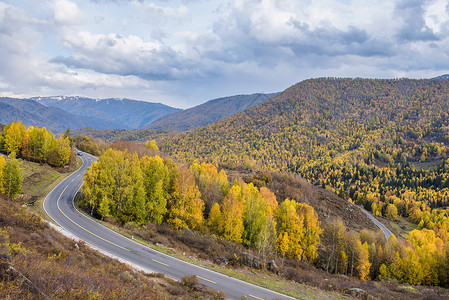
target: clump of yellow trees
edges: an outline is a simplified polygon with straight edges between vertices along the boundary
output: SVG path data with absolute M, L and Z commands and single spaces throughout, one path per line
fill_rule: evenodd
M 61 167 L 60 166 L 68 165 L 71 154 L 71 147 L 69 137 L 61 135 L 57 140 L 54 135 L 44 127 L 40 128 L 33 126 L 26 127 L 22 122 L 15 121 L 10 124 L 5 126 L 2 134 L 0 134 L 0 150 L 8 154 L 13 153 L 18 157 L 19 157 L 38 162 L 45 162 L 53 166 Z
M 187 167 L 178 168 L 170 159 L 163 159 L 158 156 L 139 158 L 137 154 L 132 154 L 126 151 L 108 149 L 87 171 L 82 189 L 83 196 L 79 204 L 93 215 L 102 218 L 111 217 L 123 224 L 129 222 L 134 222 L 139 224 L 167 222 L 177 228 L 188 228 L 208 231 L 229 240 L 240 242 L 250 247 L 257 248 L 263 256 L 275 249 L 288 256 L 307 261 L 313 261 L 317 256 L 317 248 L 321 231 L 318 218 L 311 206 L 286 199 L 280 206 L 274 194 L 266 187 L 259 189 L 251 183 L 247 184 L 241 180 L 235 180 L 230 187 L 225 170 L 218 171 L 216 167 L 208 163 L 194 163 Z
M 10 124 L 5 126 L 2 133 L 0 133 L 0 151 L 9 155 L 7 159 L 0 155 L 0 193 L 4 194 L 13 199 L 22 191 L 22 179 L 19 163 L 16 157 L 20 157 L 37 162 L 45 162 L 53 166 L 61 167 L 68 164 L 72 152 L 69 138 L 63 135 L 57 140 L 52 133 L 45 128 L 40 128 L 32 126 L 27 128 L 21 122 L 15 121 Z

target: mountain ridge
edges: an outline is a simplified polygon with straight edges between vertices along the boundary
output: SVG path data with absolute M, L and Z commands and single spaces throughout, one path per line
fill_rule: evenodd
M 2 97 L 0 99 L 0 123 L 8 124 L 16 120 L 23 122 L 27 126 L 32 126 L 45 127 L 53 131 L 58 132 L 68 129 L 81 128 L 91 126 L 98 126 L 109 129 L 115 128 L 118 125 L 113 122 L 96 118 L 88 118 L 81 116 L 75 115 L 58 108 L 47 107 L 35 101 L 28 99 L 22 99 Z
M 56 107 L 62 109 L 71 113 L 81 115 L 87 117 L 95 117 L 99 115 L 108 120 L 113 120 L 121 126 L 116 128 L 124 129 L 139 129 L 144 127 L 154 121 L 168 114 L 181 110 L 159 103 L 148 102 L 124 98 L 104 98 L 104 99 L 75 96 L 52 96 L 50 97 L 33 97 L 32 99 L 48 107 Z
M 219 98 L 211 100 L 197 106 L 165 116 L 146 126 L 146 129 L 176 131 L 186 131 L 207 125 L 238 113 L 255 106 L 277 95 L 278 93 L 263 94 L 261 93 L 254 93 L 256 94 L 244 95 L 244 94 Z

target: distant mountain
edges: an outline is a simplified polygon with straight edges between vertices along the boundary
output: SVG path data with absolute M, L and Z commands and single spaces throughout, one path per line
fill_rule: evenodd
M 96 118 L 91 118 L 75 115 L 58 108 L 47 107 L 35 101 L 27 99 L 5 98 L 0 98 L 0 123 L 8 124 L 16 120 L 20 121 L 27 126 L 32 126 L 45 127 L 55 132 L 63 131 L 69 128 L 71 129 L 87 127 L 94 127 L 108 129 L 118 128 L 119 124 L 113 122 Z
M 445 74 L 432 78 L 435 79 L 449 79 L 449 74 Z
M 55 97 L 39 97 L 31 98 L 48 107 L 54 107 L 62 109 L 71 113 L 87 117 L 94 117 L 101 116 L 102 118 L 120 125 L 115 128 L 126 129 L 136 129 L 143 128 L 154 121 L 166 115 L 179 111 L 179 109 L 158 103 L 153 103 L 128 99 L 96 99 L 81 97 L 74 97 L 59 96 Z
M 186 110 L 180 111 L 163 117 L 147 126 L 146 128 L 156 130 L 185 131 L 204 126 L 236 114 L 263 102 L 277 95 L 279 93 L 264 94 L 256 93 L 258 94 L 244 95 L 239 95 L 211 100 L 205 103 Z

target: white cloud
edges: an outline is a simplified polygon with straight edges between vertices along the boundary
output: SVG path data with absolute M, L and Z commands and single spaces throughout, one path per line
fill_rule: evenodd
M 183 107 L 217 96 L 259 91 L 278 91 L 302 79 L 319 76 L 386 77 L 399 76 L 432 76 L 449 72 L 449 38 L 449 20 L 446 0 L 421 1 L 417 0 L 318 0 L 308 1 L 286 0 L 94 0 L 47 0 L 41 3 L 34 0 L 0 1 L 0 89 L 1 93 L 31 94 L 79 94 L 87 96 L 116 96 L 144 98 L 157 97 L 160 102 L 169 101 Z
M 161 6 L 157 5 L 153 2 L 148 2 L 134 1 L 133 5 L 140 9 L 144 10 L 146 14 L 146 22 L 157 25 L 163 25 L 168 23 L 177 22 L 182 22 L 190 20 L 190 12 L 188 8 L 184 5 L 180 5 L 177 7 L 165 6 Z
M 429 1 L 428 5 L 425 10 L 424 17 L 426 25 L 430 28 L 437 33 L 448 33 L 449 20 L 448 9 L 449 3 L 445 0 L 436 0 L 434 1 Z
M 153 91 L 150 82 L 136 76 L 107 74 L 86 70 L 79 70 L 68 68 L 59 64 L 51 62 L 45 52 L 45 48 L 43 45 L 44 35 L 50 33 L 45 31 L 55 19 L 47 20 L 39 20 L 28 15 L 23 9 L 0 2 L 0 51 L 0 96 L 26 96 L 60 94 L 84 94 L 84 91 L 96 96 L 115 96 L 119 93 L 124 96 L 135 90 L 145 91 L 152 94 L 159 95 L 159 93 Z M 84 41 L 88 44 L 89 39 L 85 37 Z M 96 42 L 93 37 L 91 42 Z
M 64 44 L 75 54 L 71 56 L 57 57 L 53 61 L 65 64 L 66 66 L 93 70 L 101 73 L 125 75 L 135 75 L 146 79 L 157 80 L 164 80 L 181 78 L 190 72 L 187 67 L 191 63 L 187 59 L 183 59 L 182 54 L 175 51 L 171 48 L 163 45 L 157 42 L 149 42 L 143 41 L 139 36 L 122 36 L 118 34 L 98 34 L 94 35 L 88 32 L 80 32 L 75 35 L 66 35 Z
M 53 16 L 55 21 L 57 25 L 69 26 L 78 24 L 82 21 L 83 17 L 82 12 L 78 8 L 77 4 L 73 2 L 66 0 L 55 0 L 52 4 L 53 12 Z

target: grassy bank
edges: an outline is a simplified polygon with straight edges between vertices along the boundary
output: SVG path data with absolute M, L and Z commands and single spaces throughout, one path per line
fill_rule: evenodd
M 23 182 L 22 189 L 22 194 L 18 199 L 19 203 L 28 206 L 30 210 L 46 220 L 50 220 L 43 209 L 42 203 L 48 193 L 58 184 L 83 164 L 80 158 L 76 157 L 76 161 L 68 167 L 60 168 L 54 168 L 46 164 L 32 162 L 24 160 L 20 160 L 20 166 L 22 169 Z

